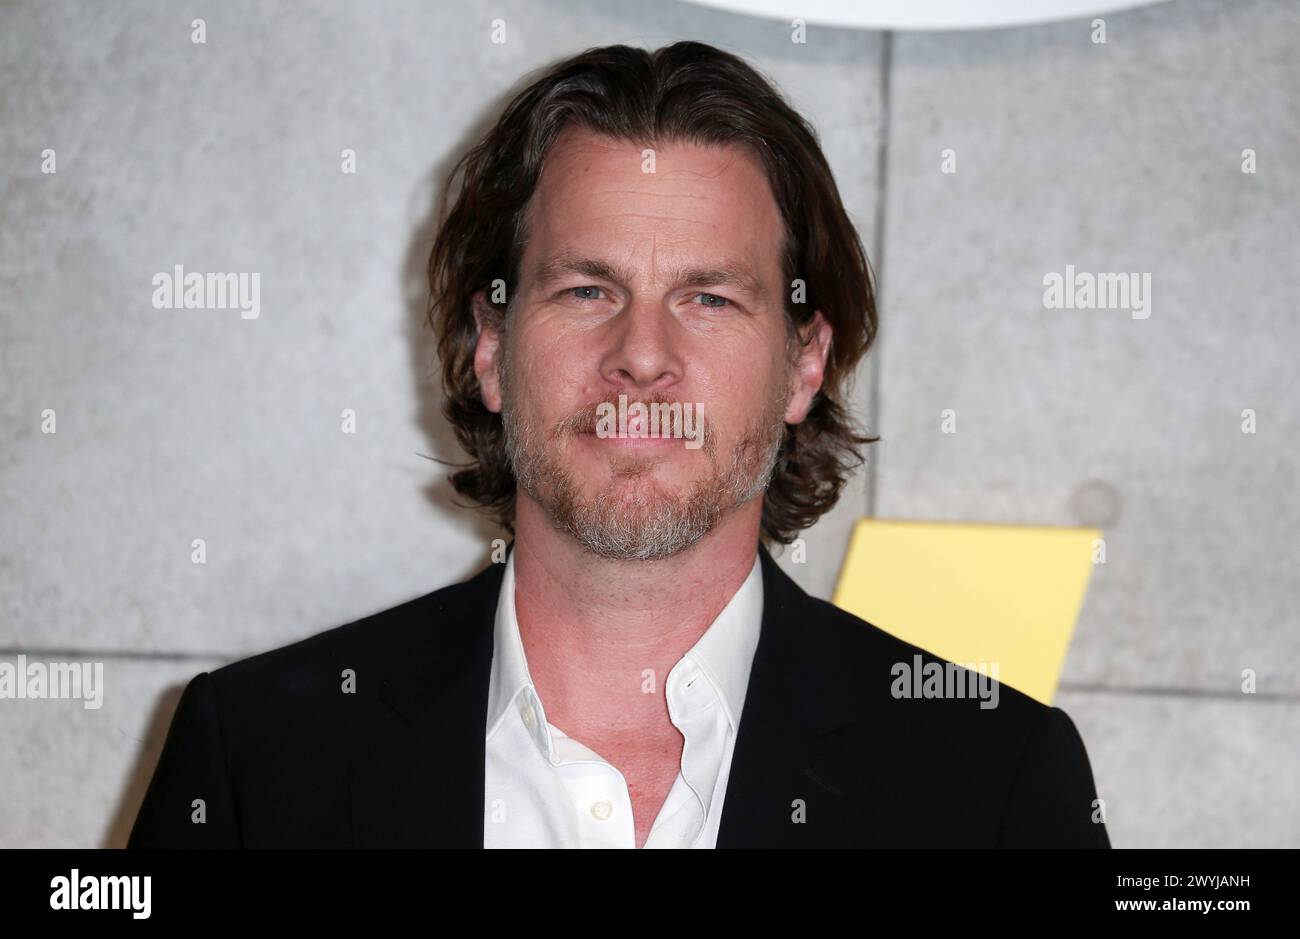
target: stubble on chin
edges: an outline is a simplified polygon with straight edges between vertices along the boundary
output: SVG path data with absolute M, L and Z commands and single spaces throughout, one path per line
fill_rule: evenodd
M 696 544 L 718 525 L 726 513 L 763 493 L 771 479 L 785 434 L 784 414 L 788 398 L 788 383 L 783 383 L 779 394 L 769 394 L 766 406 L 720 463 L 715 430 L 706 423 L 702 448 L 692 451 L 705 457 L 710 469 L 687 486 L 685 493 L 657 480 L 654 467 L 665 457 L 617 454 L 606 458 L 612 477 L 589 498 L 584 498 L 578 479 L 563 461 L 583 458 L 573 452 L 574 428 L 582 426 L 582 417 L 574 414 L 546 434 L 516 395 L 508 374 L 502 371 L 504 443 L 518 485 L 543 508 L 555 528 L 568 534 L 593 555 L 614 560 L 652 560 L 670 557 Z

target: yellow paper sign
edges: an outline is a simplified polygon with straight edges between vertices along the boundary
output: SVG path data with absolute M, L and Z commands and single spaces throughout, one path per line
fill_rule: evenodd
M 974 668 L 1050 706 L 1091 574 L 1095 544 L 1102 534 L 1096 529 L 862 519 L 857 523 L 833 603 L 902 639 L 950 661 Z

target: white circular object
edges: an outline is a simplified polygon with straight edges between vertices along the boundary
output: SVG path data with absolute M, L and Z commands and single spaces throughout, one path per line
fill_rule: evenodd
M 825 26 L 894 30 L 956 30 L 1007 27 L 1078 18 L 1163 2 L 1168 0 L 983 0 L 977 3 L 970 0 L 823 0 L 686 0 L 695 4 L 747 15 L 791 21 L 796 19 Z

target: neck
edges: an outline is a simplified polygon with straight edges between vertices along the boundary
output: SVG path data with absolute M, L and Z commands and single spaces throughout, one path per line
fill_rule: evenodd
M 674 734 L 662 690 L 671 668 L 696 642 L 732 598 L 751 571 L 758 548 L 762 503 L 761 496 L 731 511 L 702 541 L 672 557 L 651 561 L 619 561 L 594 556 L 568 534 L 555 529 L 539 504 L 521 490 L 517 502 L 514 555 L 516 612 L 528 666 L 549 721 L 569 735 L 588 740 L 651 733 Z

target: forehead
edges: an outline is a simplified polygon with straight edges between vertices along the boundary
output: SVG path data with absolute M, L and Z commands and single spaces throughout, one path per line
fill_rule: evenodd
M 560 135 L 546 156 L 541 177 L 528 209 L 523 267 L 525 277 L 556 255 L 591 257 L 639 267 L 649 259 L 656 269 L 706 264 L 748 265 L 760 279 L 779 275 L 780 254 L 785 228 L 762 162 L 747 146 L 705 146 L 684 142 L 664 143 L 647 153 L 648 146 L 603 136 L 583 127 L 569 127 Z

